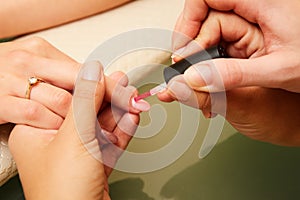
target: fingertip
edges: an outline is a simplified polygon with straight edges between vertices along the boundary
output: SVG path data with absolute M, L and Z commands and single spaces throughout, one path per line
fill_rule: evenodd
M 91 61 L 83 64 L 82 69 L 80 74 L 82 79 L 84 80 L 91 81 L 101 81 L 101 80 L 103 76 L 103 69 L 102 64 L 98 61 Z
M 173 55 L 172 60 L 172 64 L 174 64 L 179 61 L 183 59 L 182 57 L 178 56 L 177 56 L 173 54 L 172 57 Z
M 135 98 L 132 98 L 131 101 L 131 106 L 136 109 L 143 112 L 148 111 L 149 111 L 151 107 L 149 103 L 148 102 L 144 100 L 140 100 L 136 101 Z
M 207 81 L 206 81 L 203 79 L 205 75 L 199 68 L 202 68 L 202 65 L 197 65 L 197 68 L 194 66 L 191 67 L 186 70 L 183 76 L 187 84 L 192 88 L 199 91 L 204 91 L 205 89 L 206 84 L 207 86 Z M 204 67 L 208 67 L 206 66 L 204 65 Z M 202 70 L 205 71 L 206 69 Z
M 189 86 L 185 83 L 179 81 L 173 80 L 172 79 L 169 83 L 168 89 L 169 89 L 171 93 L 175 96 L 178 101 L 187 101 L 190 97 L 192 93 L 192 89 L 188 87 Z
M 157 94 L 157 98 L 161 101 L 164 102 L 171 102 L 175 100 L 175 99 L 172 95 L 168 90 L 164 90 L 166 91 Z
M 128 80 L 129 82 L 127 75 L 124 73 L 120 71 L 116 71 L 109 75 L 110 78 L 115 81 L 119 84 L 125 87 L 128 85 Z

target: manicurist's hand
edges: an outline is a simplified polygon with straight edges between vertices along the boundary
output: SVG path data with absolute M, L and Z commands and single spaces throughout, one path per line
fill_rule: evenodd
M 254 139 L 269 142 L 276 144 L 291 146 L 300 146 L 300 127 L 299 123 L 300 117 L 300 108 L 299 106 L 300 94 L 280 89 L 269 89 L 262 87 L 242 87 L 229 89 L 225 92 L 216 92 L 208 93 L 202 87 L 206 82 L 202 80 L 210 81 L 201 70 L 209 68 L 217 71 L 219 62 L 229 62 L 220 58 L 209 62 L 209 64 L 197 64 L 188 69 L 184 75 L 177 77 L 170 81 L 168 90 L 158 95 L 159 98 L 164 101 L 170 101 L 177 100 L 185 104 L 201 109 L 206 117 L 212 117 L 216 114 L 222 115 L 241 133 Z M 201 27 L 200 35 L 204 44 L 209 46 L 219 42 L 219 32 L 225 40 L 232 42 L 227 45 L 229 56 L 245 59 L 252 56 L 255 58 L 260 56 L 265 52 L 264 39 L 264 35 L 258 27 L 237 15 L 233 13 L 228 13 L 211 11 Z M 212 82 L 221 83 L 224 77 L 216 72 Z M 234 79 L 235 73 L 227 74 L 228 78 Z M 237 49 L 238 46 L 246 48 Z M 232 29 L 227 28 L 231 24 Z M 236 62 L 231 60 L 230 62 Z
M 84 65 L 79 74 L 75 88 L 72 105 L 62 125 L 58 131 L 54 130 L 48 130 L 22 125 L 17 125 L 12 132 L 9 141 L 9 146 L 17 165 L 25 195 L 27 199 L 109 199 L 107 183 L 107 179 L 112 169 L 111 169 L 125 148 L 134 133 L 138 123 L 139 119 L 138 113 L 127 112 L 131 110 L 129 103 L 127 111 L 115 107 L 109 102 L 105 100 L 105 93 L 115 93 L 112 91 L 107 91 L 106 78 L 104 77 L 101 65 L 97 62 L 91 62 Z M 121 73 L 115 73 L 110 78 L 119 82 L 120 85 L 126 86 L 127 80 L 121 78 Z M 121 102 L 119 94 L 126 94 L 126 88 L 123 87 L 124 91 L 112 95 L 112 102 Z M 97 127 L 97 114 L 99 118 L 98 120 L 102 128 Z M 113 99 L 118 97 L 118 101 Z
M 300 23 L 299 19 L 300 1 L 296 0 L 291 0 L 288 3 L 282 0 L 260 0 L 248 1 L 232 0 L 226 1 L 204 0 L 186 0 L 184 9 L 177 22 L 175 31 L 182 33 L 193 39 L 197 40 L 203 48 L 220 42 L 224 43 L 227 48 L 228 53 L 236 59 L 219 59 L 213 62 L 206 62 L 185 72 L 185 78 L 189 84 L 201 91 L 218 91 L 247 86 L 259 86 L 271 88 L 279 88 L 294 92 L 300 92 L 300 41 L 299 37 L 300 33 Z M 224 13 L 224 15 L 233 14 L 241 18 L 251 25 L 245 27 L 243 23 L 236 23 L 228 21 L 224 22 L 223 16 L 213 18 L 214 24 L 207 24 L 207 17 L 213 14 L 212 10 L 218 11 Z M 181 39 L 174 34 L 174 48 L 177 49 L 187 45 L 189 41 Z M 214 81 L 214 77 L 219 74 L 223 78 L 224 89 L 218 82 Z M 208 80 L 205 84 L 203 80 L 196 83 L 197 73 L 202 75 Z M 263 37 L 256 37 L 256 32 L 260 32 Z

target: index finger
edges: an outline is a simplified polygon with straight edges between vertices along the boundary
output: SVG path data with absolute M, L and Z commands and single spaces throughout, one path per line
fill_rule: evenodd
M 36 55 L 36 56 L 40 56 L 51 59 L 55 59 L 57 60 L 74 62 L 76 61 L 58 49 L 54 47 L 54 46 L 44 39 L 39 37 L 32 37 L 28 38 L 24 38 L 20 39 L 10 42 L 4 43 L 0 45 L 0 55 L 4 55 L 12 51 L 19 50 L 24 50 Z
M 139 113 L 142 111 L 147 111 L 150 109 L 150 105 L 145 101 L 141 100 L 137 102 L 133 105 L 132 101 L 135 96 L 137 96 L 137 91 L 135 87 L 129 86 L 125 87 L 109 77 L 106 76 L 105 79 L 106 86 L 105 99 L 107 102 L 111 102 L 112 104 L 125 111 L 127 111 L 133 113 Z
M 186 0 L 186 2 L 182 13 L 179 18 L 177 22 L 174 30 L 175 32 L 173 36 L 173 48 L 176 50 L 184 46 L 189 42 L 196 37 L 200 29 L 208 14 L 210 8 L 220 11 L 228 11 L 232 10 L 240 16 L 253 23 L 257 23 L 260 13 L 259 11 L 264 9 L 263 5 L 264 1 L 255 0 L 253 1 L 228 0 L 227 1 L 205 0 Z M 182 39 L 182 37 L 178 37 L 178 33 L 182 34 L 192 39 Z
M 186 2 L 183 10 L 176 23 L 173 36 L 173 50 L 176 50 L 184 46 L 194 38 L 198 35 L 200 28 L 208 13 L 209 8 L 206 3 L 205 0 L 186 0 Z

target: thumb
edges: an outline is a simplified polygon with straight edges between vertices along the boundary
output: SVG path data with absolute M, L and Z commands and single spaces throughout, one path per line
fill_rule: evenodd
M 285 57 L 281 54 L 280 56 L 273 54 L 275 55 L 268 55 L 256 58 L 248 59 L 218 59 L 202 62 L 195 65 L 186 70 L 184 74 L 184 78 L 190 87 L 192 87 L 194 90 L 208 92 L 218 92 L 231 89 L 240 87 L 255 86 L 274 88 L 278 87 L 284 76 L 282 73 L 278 76 L 280 72 L 285 68 L 286 62 Z
M 88 151 L 93 155 L 100 156 L 99 146 L 98 142 L 96 138 L 96 130 L 98 123 L 97 118 L 97 114 L 103 100 L 105 91 L 105 84 L 102 65 L 98 61 L 93 61 L 84 64 L 79 72 L 78 77 L 76 81 L 71 109 L 70 109 L 64 122 L 59 131 L 62 141 L 75 141 L 79 141 L 73 138 L 80 138 L 80 144 L 85 146 Z M 74 137 L 75 133 L 77 133 L 77 137 Z

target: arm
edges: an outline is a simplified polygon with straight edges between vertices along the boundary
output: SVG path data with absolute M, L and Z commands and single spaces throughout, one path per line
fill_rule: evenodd
M 78 0 L 58 0 L 54 1 L 38 0 L 17 0 L 13 1 L 2 1 L 0 9 L 0 27 L 2 27 L 0 34 L 0 38 L 15 36 L 63 24 L 72 21 L 96 14 L 115 7 L 133 0 L 130 0 L 85 0 L 86 1 Z

